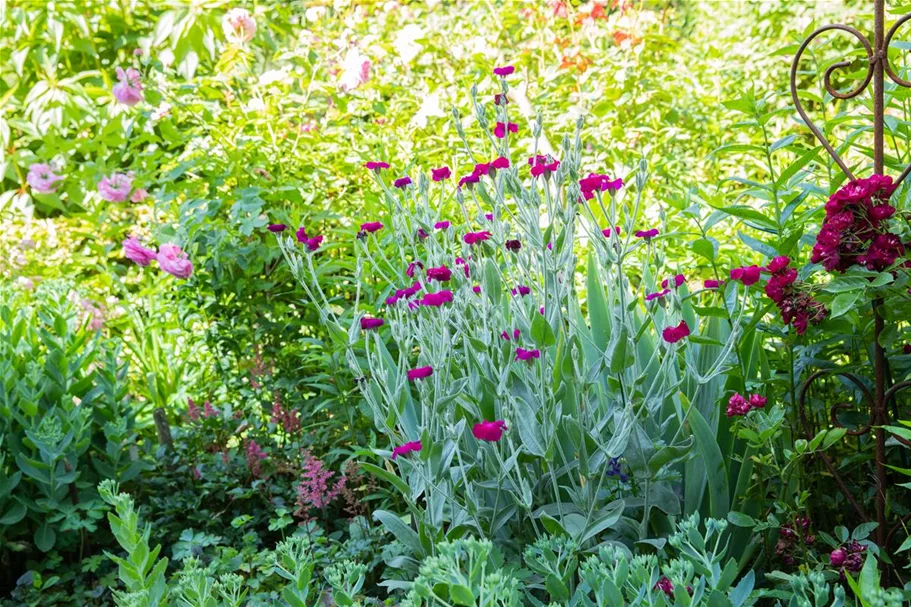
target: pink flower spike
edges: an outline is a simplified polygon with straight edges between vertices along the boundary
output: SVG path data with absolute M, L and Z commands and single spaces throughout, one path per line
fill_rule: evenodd
M 51 165 L 44 163 L 34 163 L 29 166 L 29 170 L 26 177 L 27 182 L 34 192 L 45 194 L 56 192 L 56 182 L 63 180 L 62 176 L 55 174 Z
M 394 180 L 394 187 L 401 189 L 405 189 L 407 186 L 412 184 L 412 180 L 407 176 Z
M 366 317 L 360 318 L 360 326 L 362 330 L 370 330 L 378 328 L 384 325 L 385 323 L 384 319 L 378 318 Z
M 516 349 L 516 354 L 515 361 L 529 361 L 540 358 L 540 350 L 536 349 L 532 350 L 527 350 L 520 347 Z
M 476 439 L 491 442 L 496 442 L 501 440 L 504 430 L 508 429 L 505 425 L 505 420 L 499 420 L 491 422 L 484 421 L 473 426 L 472 433 Z
M 369 222 L 363 223 L 360 227 L 361 231 L 369 233 L 374 233 L 378 231 L 385 226 L 380 222 Z
M 663 339 L 668 343 L 675 343 L 690 335 L 690 329 L 685 320 L 681 320 L 679 324 L 675 327 L 666 327 L 662 333 Z
M 161 246 L 157 255 L 157 260 L 162 270 L 178 278 L 185 279 L 191 277 L 193 270 L 193 265 L 188 256 L 181 248 L 174 244 L 166 243 Z
M 423 379 L 429 377 L 433 374 L 433 368 L 430 366 L 426 366 L 412 369 L 407 372 L 407 376 L 409 381 L 414 381 L 418 379 Z
M 637 238 L 641 238 L 647 240 L 647 241 L 659 235 L 659 230 L 654 228 L 647 230 L 640 230 L 634 233 Z
M 132 236 L 123 241 L 124 256 L 138 265 L 143 266 L 148 266 L 150 262 L 156 259 L 157 255 L 156 251 L 143 247 L 138 239 Z
M 493 73 L 497 76 L 504 77 L 512 74 L 516 71 L 513 65 L 508 65 L 506 66 L 494 67 Z
M 370 161 L 366 162 L 364 166 L 368 169 L 374 171 L 378 173 L 381 169 L 387 169 L 391 167 L 388 163 L 380 161 Z
M 422 445 L 420 441 L 413 441 L 404 444 L 393 449 L 391 459 L 394 460 L 400 455 L 406 455 L 412 452 L 420 452 L 422 449 Z
M 276 233 L 280 233 L 287 229 L 287 224 L 268 224 L 267 229 L 271 232 Z
M 434 224 L 434 228 L 438 230 L 443 230 L 447 229 L 451 226 L 451 222 L 446 220 L 442 221 L 439 221 Z
M 448 166 L 443 166 L 443 167 L 431 169 L 432 180 L 435 182 L 439 182 L 448 179 L 451 175 L 451 171 Z

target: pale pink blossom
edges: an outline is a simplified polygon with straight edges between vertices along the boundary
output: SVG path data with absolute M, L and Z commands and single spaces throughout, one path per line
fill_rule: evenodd
M 134 203 L 139 203 L 143 201 L 150 196 L 147 190 L 143 188 L 137 188 L 130 197 L 130 201 Z
M 110 202 L 125 202 L 129 197 L 132 189 L 133 177 L 132 173 L 118 173 L 114 172 L 110 177 L 104 176 L 99 183 L 97 187 L 99 193 L 104 200 Z
M 234 8 L 227 12 L 224 17 L 222 23 L 223 30 L 226 36 L 230 39 L 243 42 L 249 42 L 256 35 L 257 26 L 255 21 L 248 10 L 241 8 Z
M 128 106 L 133 106 L 143 100 L 142 93 L 141 75 L 139 71 L 134 68 L 130 67 L 125 70 L 118 66 L 116 73 L 118 79 L 118 83 L 114 85 L 112 92 L 117 101 Z
M 29 166 L 29 171 L 26 177 L 26 181 L 35 192 L 44 194 L 49 193 L 54 193 L 56 190 L 56 182 L 65 179 L 54 173 L 53 169 L 49 164 L 43 163 L 36 163 Z
M 352 48 L 347 51 L 338 80 L 340 89 L 346 92 L 351 91 L 366 83 L 370 77 L 371 62 L 368 58 L 361 54 L 357 48 Z
M 124 256 L 140 266 L 148 266 L 150 262 L 156 259 L 157 255 L 156 250 L 144 248 L 139 240 L 132 236 L 123 241 Z
M 176 245 L 169 243 L 161 245 L 160 249 L 157 255 L 157 259 L 162 270 L 176 277 L 184 279 L 189 278 L 193 271 L 193 265 L 186 252 Z

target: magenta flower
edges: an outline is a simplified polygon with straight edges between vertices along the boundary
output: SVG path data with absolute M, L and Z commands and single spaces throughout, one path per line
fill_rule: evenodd
M 485 219 L 489 221 L 493 221 L 493 214 L 491 213 L 485 213 Z
M 766 270 L 772 273 L 777 273 L 787 268 L 790 263 L 790 258 L 786 256 L 777 256 L 770 261 L 766 268 Z
M 494 101 L 495 105 L 499 106 L 503 106 L 508 105 L 509 101 L 506 95 L 501 93 L 497 93 L 494 97 Z
M 761 267 L 754 265 L 751 266 L 731 269 L 730 276 L 732 280 L 739 281 L 746 286 L 752 285 L 759 281 L 761 274 Z
M 510 167 L 510 162 L 506 157 L 500 156 L 494 160 L 490 164 L 490 166 L 495 169 L 504 169 Z
M 666 288 L 662 291 L 653 293 L 646 295 L 645 300 L 650 302 L 656 299 L 662 298 L 670 293 L 670 289 Z
M 64 177 L 55 174 L 51 165 L 44 163 L 34 163 L 29 166 L 29 170 L 26 177 L 26 180 L 32 190 L 38 193 L 45 194 L 56 192 L 56 182 L 63 180 Z
M 436 280 L 440 282 L 448 282 L 451 278 L 452 273 L 450 269 L 444 265 L 439 267 L 433 268 L 429 268 L 427 271 L 427 276 L 429 280 Z
M 666 577 L 661 577 L 655 585 L 654 589 L 661 591 L 669 597 L 673 598 L 674 587 L 671 581 Z
M 118 79 L 118 83 L 114 85 L 112 92 L 117 101 L 128 106 L 133 106 L 142 101 L 142 92 L 141 75 L 139 71 L 134 68 L 130 67 L 125 70 L 118 66 L 115 71 Z
M 666 327 L 662 333 L 663 339 L 668 343 L 675 343 L 690 335 L 690 329 L 685 320 L 681 320 L 679 324 L 675 327 Z
M 432 179 L 435 182 L 439 182 L 448 179 L 451 175 L 451 169 L 447 166 L 443 166 L 443 167 L 431 169 Z
M 478 285 L 476 285 L 472 287 L 472 291 L 476 294 L 480 294 L 481 292 L 481 287 Z M 911 353 L 911 352 L 906 352 L 906 354 L 909 353 Z
M 491 163 L 476 163 L 472 171 L 472 175 L 477 177 L 486 176 L 490 173 Z
M 511 339 L 519 340 L 520 334 L 520 329 L 514 329 L 512 333 L 512 338 L 510 337 L 510 333 L 504 330 L 500 335 L 501 338 L 507 341 L 511 341 Z
M 506 137 L 507 130 L 510 133 L 518 133 L 518 125 L 515 123 L 508 122 L 510 123 L 497 122 L 494 131 L 494 136 L 501 139 Z
M 213 406 L 210 401 L 204 401 L 203 413 L 203 417 L 206 418 L 217 416 L 219 413 L 218 409 Z
M 749 402 L 752 408 L 764 408 L 767 403 L 767 398 L 762 396 L 758 394 L 754 394 L 749 397 Z
M 384 325 L 385 323 L 384 319 L 379 318 L 367 317 L 362 317 L 360 320 L 360 324 L 361 330 L 369 330 L 376 329 Z
M 157 255 L 156 251 L 143 247 L 137 238 L 132 236 L 123 241 L 124 256 L 138 265 L 143 266 L 148 266 L 150 262 L 156 259 Z
M 661 286 L 666 289 L 670 286 L 673 288 L 677 288 L 684 284 L 686 280 L 683 274 L 677 274 L 671 279 L 666 279 L 662 281 Z
M 616 226 L 613 228 L 607 228 L 603 230 L 602 229 L 602 234 L 606 237 L 610 237 L 612 233 L 618 235 L 622 232 L 620 226 Z
M 479 232 L 471 232 L 467 233 L 463 236 L 463 240 L 466 244 L 471 245 L 488 240 L 491 236 L 491 233 L 488 231 L 481 231 Z
M 472 433 L 476 439 L 491 442 L 498 442 L 502 437 L 503 431 L 508 429 L 505 425 L 505 420 L 499 420 L 491 422 L 484 421 L 473 426 Z
M 505 243 L 505 248 L 512 252 L 518 252 L 521 248 L 521 242 L 516 239 L 514 240 L 507 240 Z
M 407 297 L 411 297 L 421 290 L 423 288 L 420 282 L 415 281 L 412 285 L 404 290 L 402 296 Z
M 550 156 L 539 155 L 528 158 L 528 162 L 531 168 L 530 173 L 533 178 L 543 175 L 546 178 L 558 169 L 560 162 Z
M 418 379 L 423 379 L 429 377 L 433 374 L 433 368 L 430 366 L 426 366 L 412 369 L 407 372 L 407 376 L 409 381 L 414 381 Z
M 105 201 L 117 203 L 128 200 L 132 188 L 133 178 L 132 173 L 123 174 L 114 172 L 110 177 L 103 176 L 97 187 L 99 194 Z
M 412 184 L 412 180 L 407 176 L 394 180 L 394 187 L 402 189 L 405 189 L 407 186 Z
M 387 169 L 391 167 L 388 163 L 380 161 L 368 161 L 363 165 L 368 169 L 374 171 L 378 173 L 381 169 Z
M 579 180 L 580 190 L 584 199 L 589 200 L 594 197 L 594 192 L 599 191 L 603 192 L 608 190 L 613 191 L 619 190 L 623 185 L 623 179 L 619 178 L 612 180 L 608 175 L 591 173 L 588 176 Z
M 518 285 L 518 287 L 511 290 L 511 294 L 514 296 L 520 295 L 522 296 L 526 296 L 530 294 L 531 290 L 528 286 L 522 285 Z
M 300 243 L 304 244 L 308 240 L 308 236 L 305 228 L 302 226 L 295 232 L 296 240 Z
M 440 307 L 444 304 L 453 301 L 453 295 L 451 291 L 447 290 L 444 290 L 437 293 L 426 293 L 419 303 L 424 306 L 436 307 Z
M 176 245 L 170 243 L 162 244 L 157 255 L 157 260 L 162 270 L 178 278 L 186 279 L 191 276 L 193 269 L 193 265 L 186 252 Z
M 540 359 L 540 349 L 528 350 L 524 349 L 520 347 L 516 349 L 516 354 L 515 361 L 530 361 L 533 359 Z
M 391 459 L 395 460 L 399 455 L 407 455 L 408 453 L 421 451 L 422 445 L 420 441 L 413 441 L 404 444 L 393 449 Z
M 378 222 L 369 222 L 361 224 L 360 229 L 364 232 L 370 233 L 374 233 L 378 231 L 384 227 L 383 223 L 376 221 Z
M 423 269 L 424 267 L 423 263 L 419 261 L 409 263 L 406 269 L 406 274 L 408 277 L 413 278 L 417 268 Z
M 434 228 L 438 230 L 443 230 L 447 229 L 451 226 L 451 222 L 447 220 L 443 220 L 445 221 L 439 221 L 434 224 Z
M 460 188 L 464 185 L 470 186 L 480 181 L 480 176 L 473 173 L 472 174 L 465 176 L 460 179 L 458 183 L 458 187 Z
M 506 66 L 494 67 L 493 73 L 497 76 L 504 77 L 512 74 L 516 71 L 513 65 L 508 65 Z
M 724 285 L 724 280 L 707 279 L 703 283 L 704 289 L 718 289 Z
M 640 230 L 634 233 L 636 237 L 644 239 L 648 241 L 655 237 L 660 233 L 658 229 L 653 228 L 648 230 Z
M 846 551 L 842 548 L 837 548 L 830 553 L 829 558 L 831 566 L 838 568 L 843 567 L 847 559 L 847 555 Z
M 287 224 L 268 224 L 267 229 L 271 232 L 276 233 L 280 233 L 287 229 Z
M 738 393 L 734 393 L 734 395 L 729 399 L 726 414 L 727 417 L 743 416 L 750 411 L 750 403 L 742 396 Z
M 307 239 L 304 243 L 309 251 L 315 251 L 319 248 L 322 243 L 324 239 L 324 235 L 320 235 Z

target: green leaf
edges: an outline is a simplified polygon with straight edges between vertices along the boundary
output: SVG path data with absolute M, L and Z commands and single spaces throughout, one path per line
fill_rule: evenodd
M 48 552 L 53 548 L 56 542 L 56 531 L 45 521 L 36 531 L 34 536 L 35 544 L 42 552 Z
M 710 428 L 701 413 L 694 407 L 690 407 L 688 411 L 690 429 L 695 439 L 697 449 L 705 466 L 709 495 L 710 508 L 709 513 L 711 517 L 723 519 L 729 511 L 730 503 L 727 471 L 723 457 L 714 433 Z
M 755 527 L 758 523 L 755 519 L 748 515 L 737 511 L 732 511 L 728 513 L 727 520 L 732 524 L 738 527 L 749 528 Z
M 467 607 L 475 607 L 475 598 L 471 590 L 467 587 L 463 585 L 454 583 L 449 585 L 449 595 L 453 603 Z
M 376 510 L 373 514 L 374 518 L 380 521 L 386 529 L 391 533 L 417 556 L 425 556 L 425 552 L 419 538 L 418 534 L 397 515 L 391 512 L 383 510 Z
M 691 249 L 697 254 L 711 262 L 715 261 L 716 255 L 716 248 L 712 241 L 705 238 L 701 238 L 691 243 Z
M 550 325 L 547 321 L 544 315 L 538 314 L 534 314 L 534 319 L 531 326 L 531 336 L 536 345 L 540 347 L 548 347 L 556 344 L 556 338 Z
M 841 293 L 834 298 L 831 305 L 831 318 L 836 318 L 846 313 L 854 307 L 862 292 L 848 292 L 846 293 Z

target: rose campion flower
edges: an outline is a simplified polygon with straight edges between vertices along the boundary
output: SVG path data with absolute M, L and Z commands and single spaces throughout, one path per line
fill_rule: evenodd
M 684 284 L 686 280 L 683 274 L 677 274 L 672 278 L 663 280 L 661 284 L 663 288 L 677 288 Z
M 117 203 L 126 201 L 129 197 L 132 189 L 133 177 L 131 173 L 124 174 L 115 172 L 109 176 L 103 176 L 97 187 L 100 196 L 107 202 Z
M 616 226 L 613 228 L 609 228 L 602 230 L 602 234 L 606 237 L 610 237 L 612 233 L 613 233 L 619 236 L 621 232 L 621 230 L 620 226 Z
M 390 165 L 388 163 L 380 161 L 369 161 L 364 164 L 364 167 L 377 173 L 381 170 L 390 168 Z
M 156 259 L 157 255 L 156 251 L 143 247 L 137 238 L 131 236 L 123 241 L 124 256 L 138 265 L 143 266 L 148 266 L 150 262 Z
M 521 241 L 517 240 L 507 240 L 505 243 L 505 248 L 512 252 L 518 252 L 521 248 Z
M 666 327 L 662 333 L 663 339 L 668 343 L 675 343 L 690 335 L 690 329 L 685 320 L 681 320 L 679 324 L 675 327 Z
M 385 323 L 384 319 L 378 318 L 366 317 L 360 318 L 360 326 L 362 330 L 370 330 L 378 328 L 384 325 Z
M 653 228 L 648 230 L 640 230 L 634 233 L 636 237 L 644 239 L 648 241 L 655 237 L 660 233 L 658 229 Z
M 511 341 L 513 339 L 518 340 L 520 336 L 520 329 L 514 329 L 512 333 L 512 338 L 510 337 L 510 333 L 504 330 L 500 335 L 501 338 L 507 341 Z
M 391 459 L 395 460 L 399 455 L 406 455 L 412 452 L 417 452 L 421 451 L 422 447 L 421 441 L 413 441 L 404 444 L 393 449 L 392 455 Z
M 419 303 L 424 306 L 435 307 L 439 307 L 446 303 L 453 301 L 453 295 L 451 291 L 447 290 L 444 290 L 437 293 L 426 293 Z
M 464 186 L 468 186 L 470 190 L 473 184 L 479 183 L 480 179 L 480 176 L 473 173 L 463 177 L 459 180 L 458 185 L 459 190 Z
M 520 347 L 516 349 L 516 354 L 515 361 L 529 361 L 540 358 L 540 349 L 527 350 Z
M 500 106 L 504 106 L 510 103 L 506 95 L 507 94 L 497 93 L 494 97 L 494 101 L 495 105 Z
M 269 224 L 267 227 L 268 230 L 273 233 L 281 233 L 287 229 L 287 224 Z
M 407 376 L 409 381 L 414 381 L 418 379 L 423 379 L 429 377 L 433 374 L 433 368 L 430 366 L 426 366 L 412 369 L 407 372 Z
M 514 66 L 510 65 L 505 66 L 494 67 L 493 73 L 497 76 L 504 77 L 513 74 L 515 70 Z
M 478 285 L 476 285 L 472 287 L 472 291 L 476 294 L 480 294 L 481 292 L 481 287 Z M 907 353 L 911 353 L 911 352 L 905 352 Z
M 506 157 L 500 156 L 491 162 L 490 166 L 495 169 L 504 169 L 510 167 L 510 162 Z
M 137 188 L 130 197 L 130 201 L 133 203 L 138 203 L 142 202 L 150 196 L 147 190 L 143 188 Z
M 35 163 L 30 165 L 26 180 L 33 191 L 41 194 L 56 193 L 56 182 L 63 180 L 62 176 L 55 174 L 51 165 L 44 163 Z
M 248 10 L 241 8 L 233 8 L 224 15 L 222 23 L 223 31 L 228 39 L 244 42 L 248 42 L 253 39 L 256 33 L 257 27 L 256 23 Z
M 491 233 L 488 231 L 481 231 L 479 232 L 471 232 L 467 233 L 463 236 L 463 240 L 466 244 L 471 245 L 488 240 L 491 236 Z
M 431 169 L 432 179 L 434 182 L 438 182 L 443 181 L 447 179 L 451 176 L 451 169 L 447 166 L 443 166 L 443 167 Z
M 507 132 L 516 134 L 518 131 L 518 125 L 515 123 L 508 122 L 510 123 L 497 122 L 494 131 L 494 136 L 501 139 L 506 137 Z
M 369 233 L 374 233 L 378 231 L 385 226 L 380 222 L 369 222 L 363 223 L 360 227 L 361 231 Z
M 452 274 L 450 269 L 444 265 L 436 268 L 429 268 L 426 273 L 429 280 L 436 280 L 440 282 L 448 282 L 451 278 Z
M 645 298 L 647 302 L 653 301 L 653 300 L 662 298 L 670 293 L 670 289 L 666 288 L 661 291 L 653 293 L 647 294 Z
M 412 184 L 412 180 L 407 176 L 394 180 L 394 187 L 401 189 L 405 189 L 407 186 Z
M 531 167 L 530 171 L 531 177 L 536 178 L 542 175 L 546 178 L 559 168 L 560 162 L 550 156 L 546 156 L 538 154 L 528 159 L 528 163 Z
M 518 287 L 511 290 L 511 294 L 514 296 L 518 295 L 525 296 L 529 295 L 531 293 L 531 289 L 527 286 L 523 285 L 518 285 Z
M 707 279 L 703 283 L 703 287 L 706 289 L 718 289 L 724 285 L 724 280 Z
M 485 219 L 489 221 L 493 221 L 493 214 L 491 213 L 485 213 Z
M 504 430 L 508 429 L 505 425 L 504 419 L 491 422 L 485 421 L 475 424 L 472 429 L 472 433 L 476 439 L 491 442 L 496 442 L 501 440 Z
M 318 250 L 324 239 L 324 235 L 320 235 L 307 239 L 304 243 L 308 250 L 312 252 Z
M 193 265 L 186 252 L 176 245 L 170 243 L 162 244 L 157 255 L 157 260 L 162 270 L 178 278 L 186 279 L 192 275 L 193 269 Z
M 301 226 L 295 233 L 296 239 L 299 243 L 304 243 L 308 240 L 308 236 L 305 227 Z
M 143 99 L 142 92 L 141 75 L 139 71 L 134 68 L 130 67 L 125 70 L 121 67 L 116 67 L 116 74 L 119 82 L 113 86 L 112 92 L 117 101 L 128 106 L 133 106 L 139 103 Z
M 443 230 L 447 229 L 451 226 L 451 222 L 446 220 L 442 221 L 439 221 L 434 224 L 434 228 L 438 230 Z
M 730 276 L 732 280 L 739 281 L 746 286 L 750 286 L 759 281 L 761 274 L 761 267 L 754 265 L 745 267 L 731 269 Z

